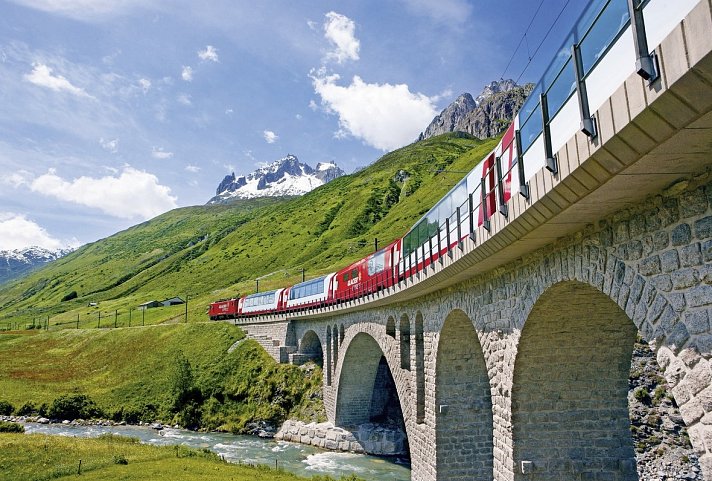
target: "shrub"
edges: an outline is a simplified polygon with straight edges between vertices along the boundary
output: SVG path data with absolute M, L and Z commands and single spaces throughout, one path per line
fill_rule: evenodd
M 643 387 L 638 387 L 634 392 L 634 398 L 640 402 L 646 405 L 650 405 L 651 403 L 651 398 L 649 393 L 647 389 Z
M 77 291 L 72 291 L 62 297 L 61 302 L 69 301 L 78 297 L 78 295 Z
M 51 419 L 67 419 L 72 420 L 82 418 L 92 418 L 102 416 L 102 413 L 97 407 L 93 401 L 84 394 L 68 394 L 60 397 L 54 400 L 52 404 L 49 408 L 48 414 Z
M 11 415 L 14 411 L 15 409 L 13 405 L 8 402 L 3 400 L 4 401 L 0 401 L 0 415 L 4 415 L 7 416 Z
M 117 454 L 113 456 L 113 460 L 114 464 L 121 465 L 128 465 L 128 461 L 124 455 L 120 454 Z
M 24 425 L 17 423 L 0 421 L 0 432 L 9 433 L 25 433 Z
M 34 403 L 27 401 L 29 402 L 26 402 L 16 410 L 15 414 L 19 416 L 28 416 L 36 413 L 37 409 Z

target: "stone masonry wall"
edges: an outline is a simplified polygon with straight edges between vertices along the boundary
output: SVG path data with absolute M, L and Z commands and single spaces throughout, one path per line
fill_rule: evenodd
M 492 462 L 496 480 L 517 480 L 523 466 L 515 461 L 512 397 L 515 367 L 522 330 L 539 298 L 554 285 L 574 282 L 590 286 L 591 318 L 600 318 L 593 291 L 610 299 L 647 341 L 655 347 L 658 359 L 680 408 L 707 479 L 712 479 L 711 457 L 706 443 L 712 447 L 712 414 L 712 376 L 708 360 L 712 357 L 712 334 L 709 316 L 712 303 L 712 186 L 710 173 L 675 185 L 662 195 L 651 198 L 637 206 L 622 211 L 531 255 L 453 288 L 426 296 L 413 302 L 339 316 L 327 322 L 346 326 L 341 356 L 335 366 L 332 386 L 324 389 L 329 420 L 339 419 L 338 396 L 342 376 L 356 367 L 350 362 L 359 358 L 348 355 L 351 343 L 358 334 L 371 337 L 386 357 L 397 387 L 410 443 L 414 480 L 437 479 L 436 427 L 439 419 L 435 396 L 439 381 L 436 376 L 440 333 L 447 316 L 455 310 L 462 310 L 473 324 L 478 335 L 489 377 L 494 437 Z M 415 399 L 417 370 L 400 368 L 400 344 L 386 332 L 388 318 L 401 319 L 404 314 L 411 319 L 422 316 L 424 324 L 424 345 L 425 415 L 422 423 L 416 422 Z M 297 338 L 310 329 L 325 328 L 327 321 L 296 321 Z M 622 472 L 630 472 L 626 456 L 608 462 Z M 410 334 L 411 365 L 415 366 L 415 333 Z M 627 342 L 627 334 L 614 334 L 612 338 Z M 545 337 L 536 341 L 553 350 L 557 345 L 547 346 Z

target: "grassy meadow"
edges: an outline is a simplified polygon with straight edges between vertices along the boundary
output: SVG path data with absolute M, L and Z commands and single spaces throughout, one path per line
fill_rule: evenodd
M 150 481 L 164 479 L 174 481 L 297 481 L 307 479 L 286 472 L 274 470 L 263 466 L 255 467 L 231 464 L 222 461 L 216 454 L 206 450 L 191 449 L 181 446 L 161 447 L 139 444 L 137 439 L 109 435 L 91 439 L 51 436 L 0 433 L 0 481 L 22 481 L 81 480 Z M 314 477 L 311 481 L 329 481 L 330 477 Z M 343 480 L 358 481 L 353 476 Z
M 320 400 L 321 372 L 317 367 L 309 376 L 295 366 L 277 364 L 255 341 L 245 340 L 229 353 L 228 348 L 245 337 L 240 329 L 225 323 L 190 323 L 172 325 L 96 330 L 23 331 L 0 334 L 0 401 L 7 401 L 17 410 L 27 403 L 33 412 L 49 412 L 55 400 L 63 396 L 87 395 L 104 417 L 131 422 L 160 420 L 189 427 L 244 432 L 248 423 L 263 420 L 279 423 L 287 417 L 323 419 L 323 407 Z

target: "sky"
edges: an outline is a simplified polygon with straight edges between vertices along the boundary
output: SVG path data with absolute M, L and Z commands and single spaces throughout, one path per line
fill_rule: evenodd
M 51 249 L 79 246 L 108 236 L 177 207 L 206 204 L 225 175 L 246 173 L 292 153 L 305 163 L 335 162 L 348 173 L 369 164 L 387 152 L 411 143 L 438 113 L 464 91 L 476 96 L 489 81 L 505 77 L 535 82 L 586 2 L 565 0 L 360 0 L 345 2 L 318 0 L 210 0 L 0 0 L 0 251 L 37 245 Z M 542 48 L 525 71 L 530 57 L 543 40 Z M 545 36 L 561 11 L 561 18 Z

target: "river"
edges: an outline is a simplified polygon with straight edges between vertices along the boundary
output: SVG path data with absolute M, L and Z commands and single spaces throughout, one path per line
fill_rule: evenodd
M 394 460 L 359 454 L 325 451 L 310 446 L 249 436 L 234 435 L 225 433 L 204 433 L 166 428 L 159 432 L 148 427 L 138 426 L 79 426 L 55 424 L 24 423 L 26 433 L 83 437 L 95 437 L 108 433 L 139 438 L 143 443 L 161 446 L 172 445 L 183 445 L 195 448 L 208 448 L 220 455 L 227 461 L 235 463 L 266 464 L 274 467 L 276 462 L 278 467 L 301 476 L 328 475 L 338 478 L 343 475 L 353 474 L 370 481 L 410 481 L 410 470 L 408 466 Z

